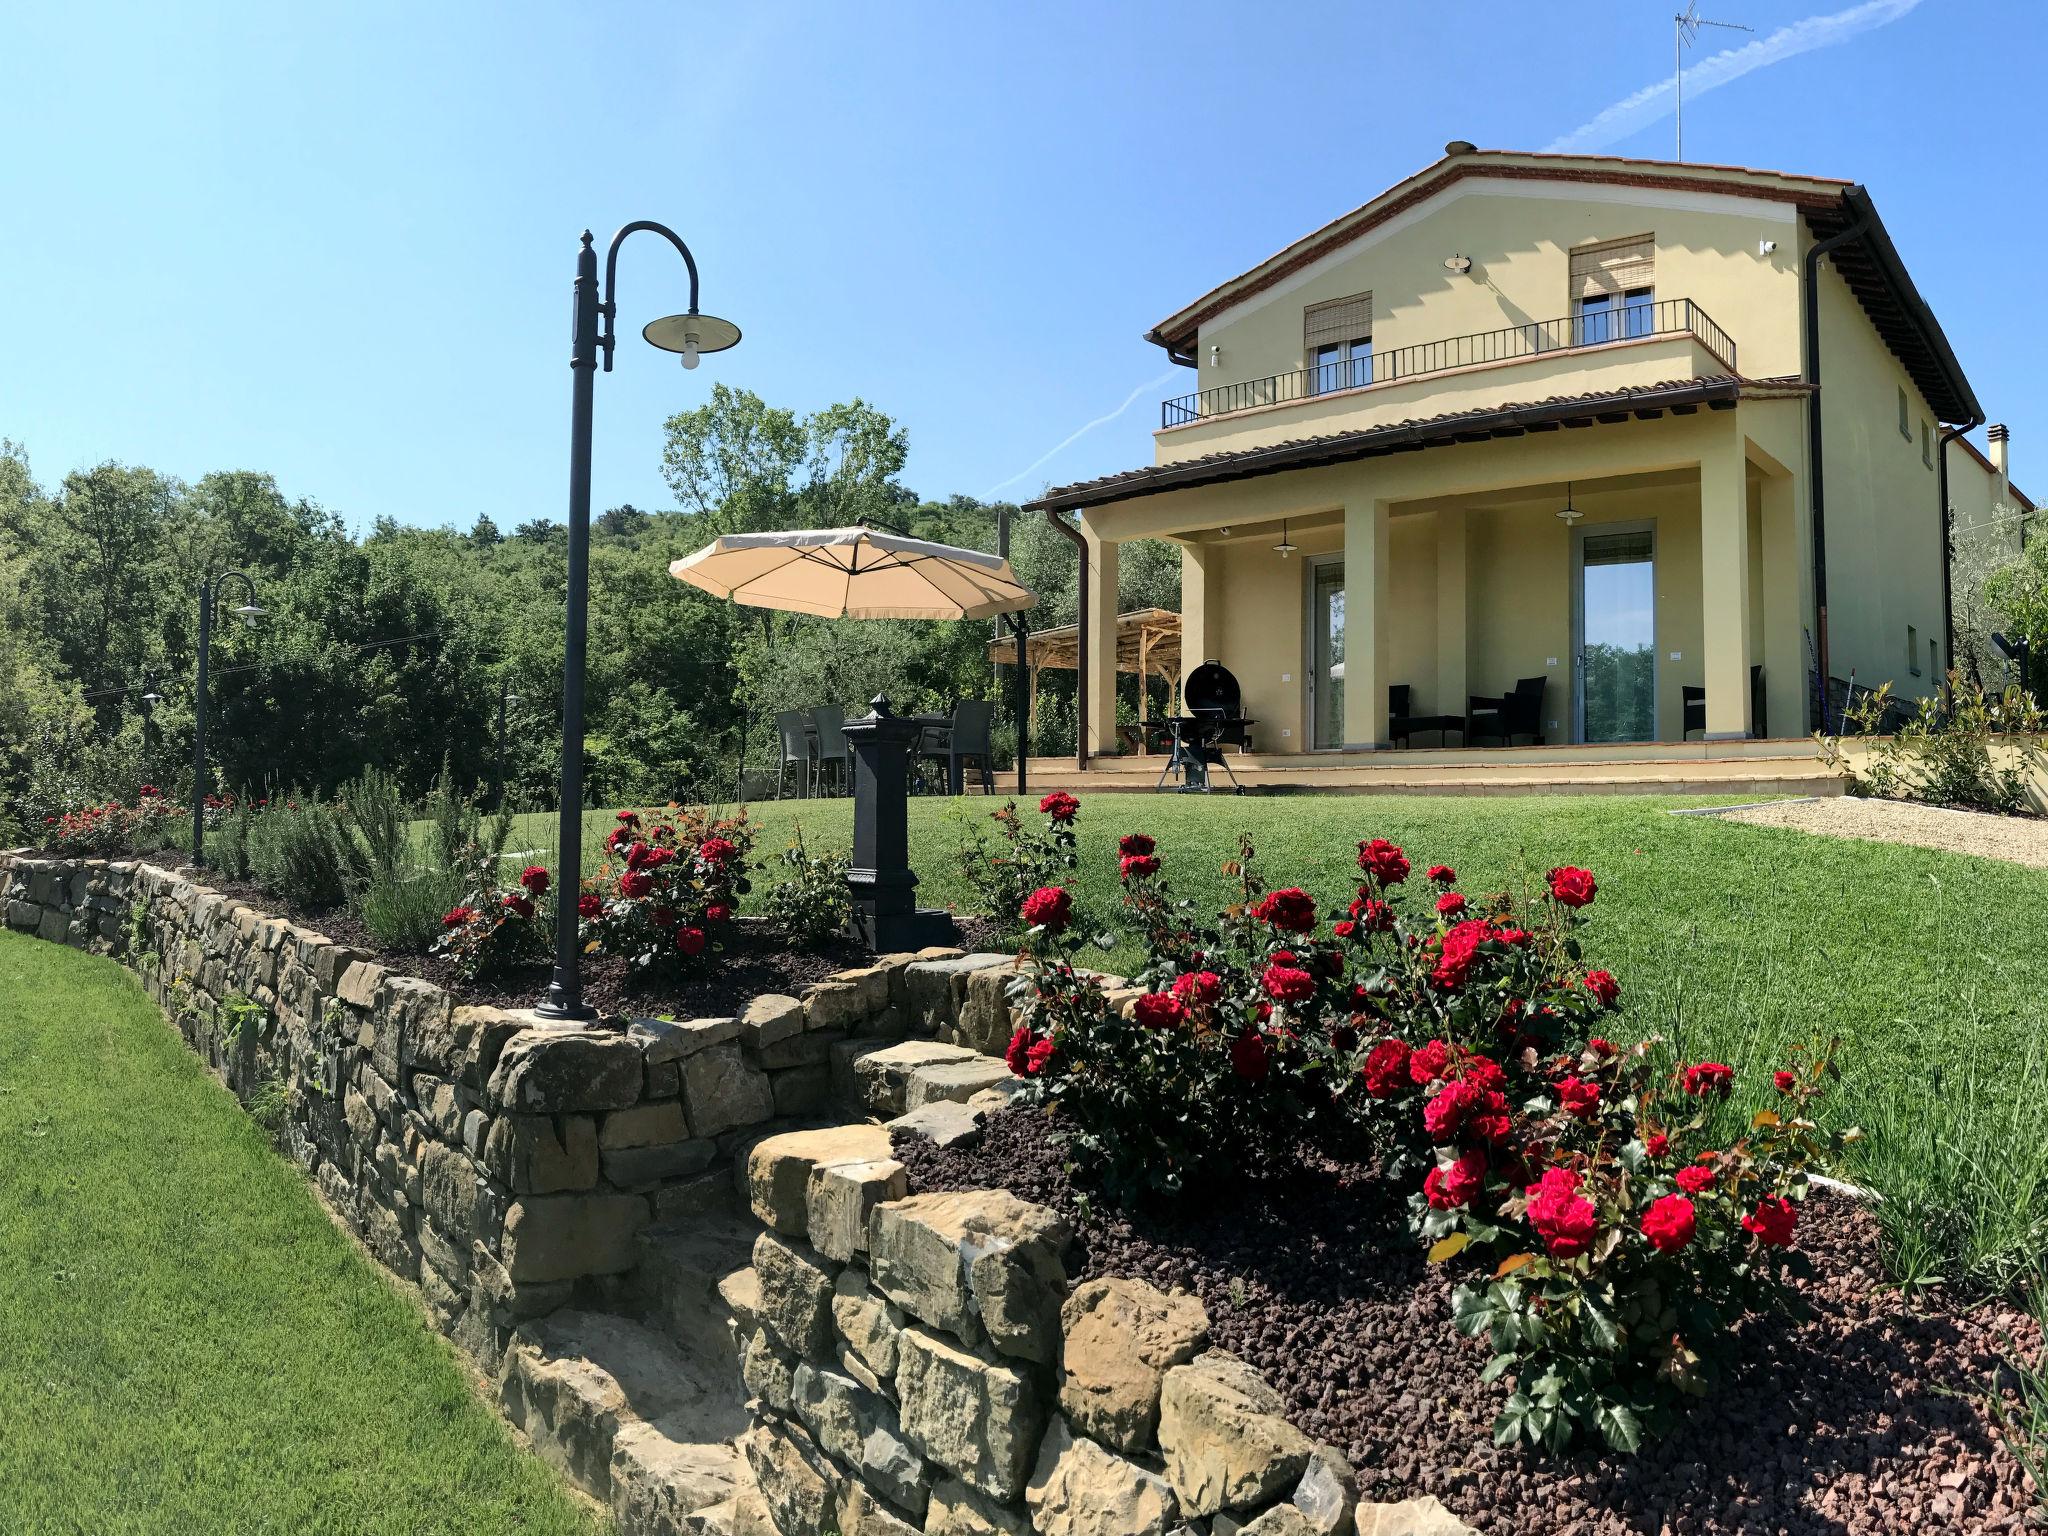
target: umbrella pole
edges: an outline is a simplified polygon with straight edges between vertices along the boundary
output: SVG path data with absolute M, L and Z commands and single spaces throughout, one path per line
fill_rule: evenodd
M 1031 673 L 1027 666 L 1027 625 L 1021 613 L 1011 613 L 1009 617 L 1015 639 L 1016 649 L 1015 711 L 1017 736 L 1016 757 L 1016 792 L 1021 797 L 1027 793 L 1027 760 L 1030 742 L 1030 722 L 1032 698 Z

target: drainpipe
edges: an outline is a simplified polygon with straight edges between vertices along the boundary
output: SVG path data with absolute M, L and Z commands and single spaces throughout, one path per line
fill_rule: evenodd
M 1862 239 L 1870 227 L 1869 215 L 1863 212 L 1848 228 L 1808 248 L 1803 259 L 1802 309 L 1805 361 L 1805 382 L 1814 387 L 1808 401 L 1808 431 L 1813 591 L 1819 683 L 1818 720 L 1809 715 L 1809 727 L 1825 728 L 1830 669 L 1825 533 L 1823 428 L 1820 392 L 1820 337 L 1817 284 L 1819 261 L 1833 250 Z M 1811 698 L 1807 703 L 1810 712 L 1817 708 Z
M 1946 453 L 1950 443 L 1984 422 L 1980 411 L 1970 421 L 1944 428 L 1938 442 L 1937 456 L 1942 565 L 1942 607 L 1944 622 L 1944 656 L 1946 660 L 1942 683 L 1943 700 L 1952 704 L 1950 679 L 1955 668 L 1953 600 L 1952 596 L 1953 532 Z
M 1078 559 L 1077 588 L 1077 688 L 1076 692 L 1077 768 L 1084 771 L 1088 768 L 1087 718 L 1089 695 L 1089 634 L 1087 618 L 1089 594 L 1089 562 L 1085 536 L 1052 508 L 1045 508 L 1048 523 L 1075 545 Z

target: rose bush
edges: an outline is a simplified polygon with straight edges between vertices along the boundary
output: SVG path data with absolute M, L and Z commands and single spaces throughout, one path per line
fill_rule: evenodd
M 746 872 L 754 833 L 743 811 L 727 818 L 672 806 L 661 812 L 620 811 L 606 843 L 608 857 L 578 895 L 579 932 L 588 951 L 625 959 L 637 972 L 671 975 L 688 969 L 721 950 L 720 935 L 751 888 Z
M 1013 800 L 988 815 L 996 828 L 996 838 L 990 839 L 967 810 L 956 808 L 947 814 L 963 819 L 962 842 L 956 854 L 963 874 L 979 895 L 981 908 L 1005 928 L 1032 926 L 1022 915 L 1023 902 L 1034 890 L 1053 885 L 1078 866 L 1077 833 L 1078 799 L 1065 791 L 1053 791 L 1042 798 L 1038 807 L 1045 820 L 1040 828 L 1027 828 Z
M 443 917 L 443 933 L 432 943 L 431 952 L 447 956 L 465 978 L 474 980 L 545 959 L 550 952 L 551 911 L 544 917 L 542 908 L 551 886 L 550 872 L 540 866 L 526 866 L 512 890 L 498 889 L 498 857 L 474 846 L 468 852 L 468 894 Z
M 68 856 L 104 856 L 131 851 L 148 851 L 163 846 L 183 820 L 189 820 L 189 809 L 172 805 L 153 785 L 143 785 L 134 804 L 117 801 L 85 806 L 45 819 L 43 842 L 51 852 Z

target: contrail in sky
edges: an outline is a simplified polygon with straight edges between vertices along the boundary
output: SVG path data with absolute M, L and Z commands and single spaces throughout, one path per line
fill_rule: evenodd
M 991 500 L 1001 491 L 1027 477 L 1088 433 L 1119 418 L 1142 396 L 1173 380 L 1182 370 L 1175 368 L 1137 386 L 1115 410 L 1089 421 L 1035 460 L 1023 470 L 989 488 L 982 496 L 982 500 Z
M 1800 54 L 1830 47 L 1899 19 L 1917 7 L 1921 0 L 1867 0 L 1844 10 L 1791 23 L 1759 39 L 1714 54 L 1683 70 L 1683 94 L 1688 101 L 1752 72 Z M 1548 152 L 1573 152 L 1605 147 L 1673 111 L 1673 80 L 1668 76 L 1607 107 L 1586 123 L 1547 146 Z

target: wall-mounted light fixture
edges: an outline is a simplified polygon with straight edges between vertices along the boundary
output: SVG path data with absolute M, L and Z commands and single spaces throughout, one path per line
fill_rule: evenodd
M 1209 349 L 1210 367 L 1220 367 L 1220 345 L 1212 342 Z

